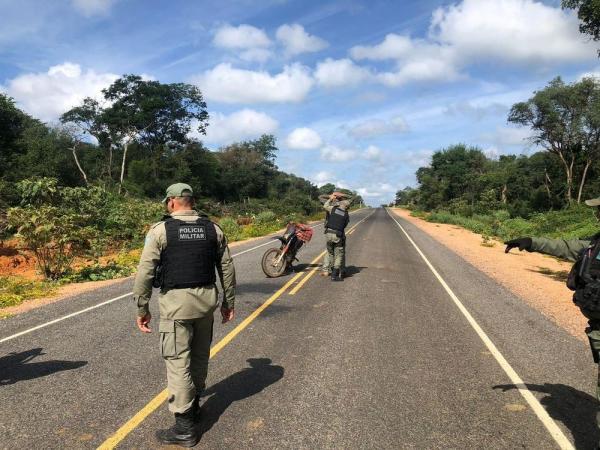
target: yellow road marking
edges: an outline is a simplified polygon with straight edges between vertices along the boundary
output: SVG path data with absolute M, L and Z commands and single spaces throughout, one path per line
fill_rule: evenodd
M 319 268 L 319 266 L 318 266 L 314 268 L 301 280 L 298 283 L 289 293 L 289 295 L 295 295 L 304 285 L 316 272 Z M 323 251 L 317 258 L 317 260 L 322 258 L 325 254 L 327 252 Z
M 168 396 L 168 390 L 164 389 L 123 425 L 111 436 L 100 445 L 96 450 L 112 450 L 122 441 L 150 415 L 166 401 Z M 297 274 L 238 325 L 215 345 L 211 349 L 209 358 L 212 358 L 227 345 L 242 331 L 253 321 L 270 305 L 275 301 L 291 286 L 307 272 L 304 271 Z M 318 267 L 307 274 L 305 278 L 296 286 L 290 294 L 294 295 L 318 269 Z M 309 265 L 317 263 L 326 253 L 322 251 Z M 348 233 L 355 230 L 358 225 L 369 217 L 370 215 L 356 224 Z

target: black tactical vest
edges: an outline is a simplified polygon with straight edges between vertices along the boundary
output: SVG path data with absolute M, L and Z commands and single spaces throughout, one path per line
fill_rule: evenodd
M 348 223 L 349 216 L 347 211 L 336 206 L 332 210 L 328 217 L 327 222 L 326 228 L 335 231 L 338 236 L 343 235 L 345 229 Z
M 167 240 L 165 249 L 161 253 L 162 279 L 161 288 L 164 290 L 201 287 L 211 285 L 216 282 L 216 275 L 215 271 L 218 254 L 218 242 L 216 229 L 214 224 L 204 217 L 200 217 L 196 222 L 188 222 L 177 219 L 166 219 L 165 224 Z
M 582 251 L 570 272 L 567 281 L 567 285 L 570 289 L 575 291 L 573 300 L 583 313 L 590 318 L 596 318 L 600 317 L 600 235 L 596 235 L 592 239 L 589 246 Z

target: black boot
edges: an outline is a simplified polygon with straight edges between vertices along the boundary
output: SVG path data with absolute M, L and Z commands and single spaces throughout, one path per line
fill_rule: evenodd
M 201 420 L 200 397 L 199 395 L 196 395 L 193 402 L 192 407 L 193 420 L 195 424 L 198 424 Z
M 175 413 L 175 423 L 171 428 L 167 429 L 157 430 L 156 435 L 157 439 L 163 444 L 168 445 L 178 445 L 184 447 L 194 447 L 199 441 L 200 437 L 195 427 L 193 417 L 194 419 L 193 407 L 184 413 L 181 414 Z
M 333 268 L 331 272 L 331 281 L 337 281 L 337 277 L 338 269 L 334 268 Z

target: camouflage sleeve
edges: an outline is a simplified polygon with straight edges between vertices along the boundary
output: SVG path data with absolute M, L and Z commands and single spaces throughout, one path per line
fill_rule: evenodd
M 158 226 L 155 225 L 148 233 L 146 238 L 144 247 L 140 259 L 134 283 L 133 293 L 134 301 L 138 310 L 137 314 L 141 317 L 149 313 L 149 308 L 148 304 L 152 294 L 152 284 L 154 276 L 155 267 L 159 264 L 161 251 L 161 241 Z
M 234 263 L 227 244 L 227 240 L 221 229 L 217 226 L 219 237 L 219 256 L 217 264 L 217 270 L 224 293 L 224 296 L 222 306 L 229 309 L 233 309 L 235 306 L 235 296 L 236 280 Z
M 580 252 L 590 244 L 590 240 L 580 239 L 572 239 L 570 240 L 542 238 L 537 237 L 532 239 L 532 246 L 531 251 L 538 252 L 573 261 L 576 260 Z
M 333 209 L 332 202 L 333 204 L 333 199 L 328 199 L 323 206 L 324 210 L 325 210 L 329 213 L 331 213 Z

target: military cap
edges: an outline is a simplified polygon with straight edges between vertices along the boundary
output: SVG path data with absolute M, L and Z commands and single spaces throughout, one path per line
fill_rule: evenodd
M 589 206 L 600 206 L 600 197 L 591 199 L 585 201 L 585 204 Z
M 166 196 L 163 200 L 163 203 L 167 202 L 168 199 L 174 197 L 193 197 L 193 192 L 192 188 L 188 184 L 182 183 L 176 183 L 169 186 L 166 190 Z

